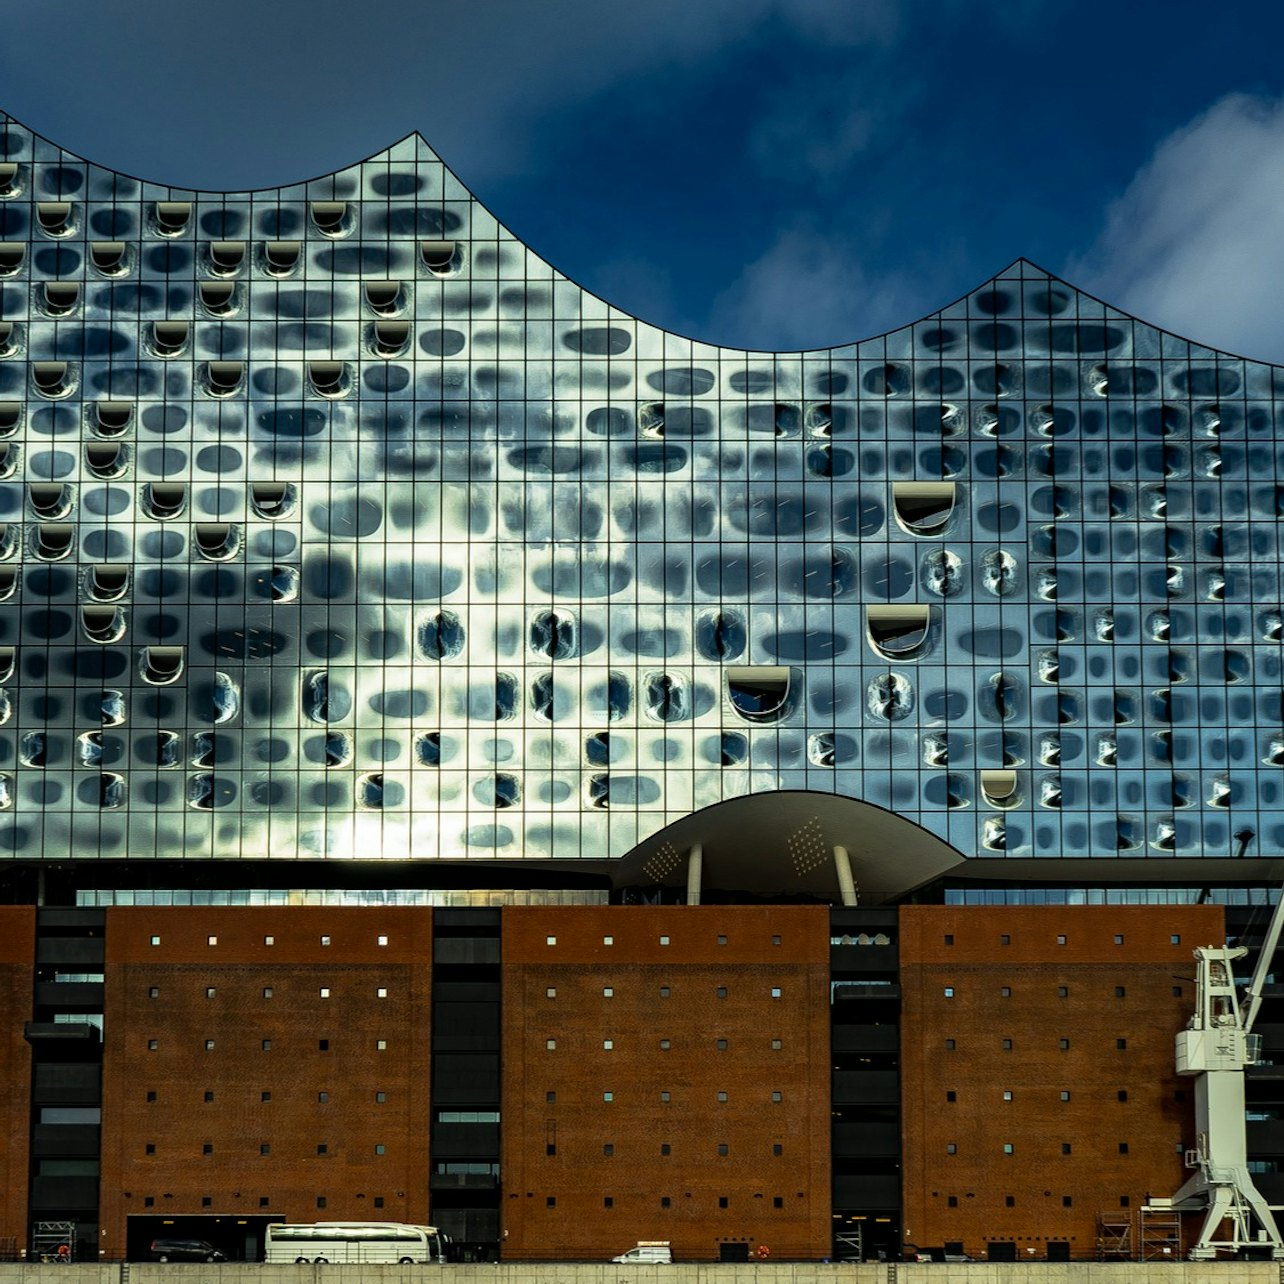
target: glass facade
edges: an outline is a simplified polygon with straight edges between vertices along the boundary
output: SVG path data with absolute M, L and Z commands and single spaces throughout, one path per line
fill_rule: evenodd
M 1203 348 L 1127 317 L 1023 261 L 921 322 L 847 347 L 788 354 L 720 350 L 645 325 L 579 289 L 505 231 L 416 136 L 348 169 L 291 187 L 246 193 L 178 192 L 86 163 L 0 116 L 0 853 L 10 858 L 598 858 L 619 856 L 691 811 L 755 792 L 816 789 L 900 813 L 969 856 L 1268 856 L 1284 841 L 1279 515 L 1284 509 L 1277 421 L 1284 371 Z

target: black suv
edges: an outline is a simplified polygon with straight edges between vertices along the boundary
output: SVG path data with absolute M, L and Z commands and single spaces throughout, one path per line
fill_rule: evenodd
M 192 1239 L 155 1239 L 150 1244 L 150 1259 L 157 1262 L 184 1261 L 222 1262 L 227 1260 L 226 1255 L 215 1248 L 207 1241 Z

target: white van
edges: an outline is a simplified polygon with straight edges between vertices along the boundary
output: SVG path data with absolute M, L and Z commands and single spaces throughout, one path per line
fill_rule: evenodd
M 640 1241 L 635 1247 L 611 1259 L 613 1263 L 646 1264 L 673 1264 L 671 1245 L 669 1241 Z

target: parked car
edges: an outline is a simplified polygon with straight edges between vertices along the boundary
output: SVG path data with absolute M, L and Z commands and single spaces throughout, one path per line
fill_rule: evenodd
M 150 1259 L 157 1262 L 182 1261 L 222 1262 L 227 1260 L 226 1255 L 206 1241 L 194 1239 L 154 1239 L 150 1246 Z

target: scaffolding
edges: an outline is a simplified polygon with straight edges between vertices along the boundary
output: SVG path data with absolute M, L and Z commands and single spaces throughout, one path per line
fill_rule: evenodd
M 1133 1231 L 1131 1215 L 1114 1212 L 1098 1214 L 1097 1225 L 1097 1258 L 1104 1260 L 1116 1259 L 1131 1260 L 1133 1253 Z
M 1182 1236 L 1181 1215 L 1172 1205 L 1170 1200 L 1158 1200 L 1141 1206 L 1138 1213 L 1138 1241 L 1139 1257 L 1143 1260 L 1181 1260 L 1182 1248 L 1181 1240 Z
M 76 1223 L 72 1221 L 42 1221 L 33 1224 L 30 1251 L 30 1260 L 43 1263 L 71 1263 L 74 1258 Z

